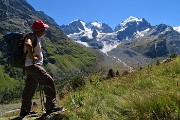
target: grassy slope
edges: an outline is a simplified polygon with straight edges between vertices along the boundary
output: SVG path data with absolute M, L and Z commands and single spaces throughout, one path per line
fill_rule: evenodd
M 142 54 L 143 54 L 149 51 L 150 47 L 153 46 L 155 46 L 153 45 L 159 41 L 154 38 L 148 38 L 140 41 L 136 41 L 129 45 L 127 46 L 130 48 L 136 51 L 137 52 L 141 53 Z
M 80 90 L 73 92 L 69 92 L 63 100 L 57 102 L 62 105 L 66 108 L 68 112 L 66 112 L 67 116 L 70 120 L 122 120 L 153 120 L 151 119 L 158 120 L 175 120 L 180 119 L 180 96 L 179 92 L 180 88 L 179 89 L 180 69 L 180 56 L 172 61 L 167 63 L 160 64 L 159 66 L 151 65 L 146 68 L 139 70 L 135 71 L 132 73 L 124 76 L 118 77 L 111 79 L 102 80 L 100 76 L 96 75 L 93 75 L 87 79 L 87 84 Z
M 174 119 L 180 119 L 180 96 L 179 92 L 180 88 L 179 89 L 180 69 L 180 56 L 174 60 L 168 63 L 165 63 L 158 66 L 153 65 L 148 67 L 141 70 L 138 70 L 128 75 L 114 78 L 110 80 L 105 80 L 99 83 L 99 77 L 94 75 L 91 79 L 92 82 L 87 84 L 82 90 L 69 94 L 65 100 L 60 102 L 59 104 L 63 104 L 69 110 L 69 115 L 70 119 L 82 120 L 86 119 L 101 120 L 133 120 L 141 119 L 139 120 L 162 119 L 167 119 L 165 120 Z
M 82 70 L 84 67 L 84 69 L 87 68 L 87 70 L 89 66 L 93 66 L 96 62 L 96 53 L 95 53 L 89 49 L 68 39 L 67 40 L 56 42 L 58 43 L 54 43 L 50 41 L 46 40 L 45 41 L 44 47 L 47 51 L 49 55 L 49 58 L 53 59 L 56 62 L 52 63 L 51 62 L 47 64 L 47 67 L 50 71 L 52 73 L 55 75 L 56 79 L 58 79 L 62 76 L 59 74 L 67 74 L 71 75 Z M 63 75 L 62 77 L 64 77 Z

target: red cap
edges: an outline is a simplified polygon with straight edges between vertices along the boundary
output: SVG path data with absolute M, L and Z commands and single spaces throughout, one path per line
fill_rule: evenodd
M 36 20 L 32 25 L 32 29 L 35 31 L 43 28 L 47 28 L 50 27 L 41 20 Z

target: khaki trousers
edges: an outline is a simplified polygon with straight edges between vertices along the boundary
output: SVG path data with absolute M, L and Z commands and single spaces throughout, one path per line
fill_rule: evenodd
M 34 65 L 26 67 L 25 68 L 25 72 L 26 70 L 27 76 L 26 81 L 24 89 L 22 96 L 22 103 L 21 110 L 30 111 L 31 109 L 32 101 L 31 101 L 36 89 L 38 85 L 39 84 L 43 86 L 43 90 L 45 94 L 46 100 L 45 107 L 46 109 L 50 109 L 54 107 L 56 100 L 56 92 L 54 82 L 52 78 L 41 65 Z

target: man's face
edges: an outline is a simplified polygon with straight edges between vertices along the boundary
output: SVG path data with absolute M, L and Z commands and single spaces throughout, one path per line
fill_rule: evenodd
M 39 37 L 43 36 L 45 33 L 46 29 L 44 28 L 40 30 L 39 33 Z

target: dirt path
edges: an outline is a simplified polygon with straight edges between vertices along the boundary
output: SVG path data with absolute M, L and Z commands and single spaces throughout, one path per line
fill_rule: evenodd
M 21 106 L 21 102 L 19 102 L 17 103 L 4 104 L 0 104 L 0 116 L 2 116 L 4 114 L 13 112 L 18 111 L 20 110 Z M 32 102 L 35 102 L 39 105 L 41 105 L 40 99 L 36 98 L 37 99 L 33 99 Z
M 16 103 L 12 104 L 6 104 L 0 105 L 0 116 L 6 113 L 8 113 L 12 112 L 16 110 L 20 110 L 20 108 L 21 104 L 19 103 Z

